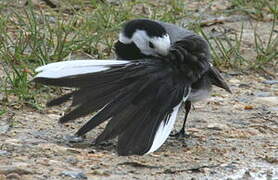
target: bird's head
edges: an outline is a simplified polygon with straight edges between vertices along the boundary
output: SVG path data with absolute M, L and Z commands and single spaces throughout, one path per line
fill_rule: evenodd
M 171 45 L 170 38 L 166 31 L 164 27 L 158 23 L 157 22 L 146 19 L 135 19 L 137 20 L 128 21 L 130 22 L 126 23 L 122 31 L 119 36 L 119 42 L 125 45 L 129 45 L 133 44 L 134 48 L 138 48 L 143 55 L 150 56 L 164 56 L 168 54 L 169 49 Z

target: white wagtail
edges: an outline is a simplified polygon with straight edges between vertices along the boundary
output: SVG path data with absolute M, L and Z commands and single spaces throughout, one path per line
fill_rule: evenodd
M 137 60 L 143 58 L 149 58 L 161 56 L 169 54 L 170 45 L 182 40 L 187 37 L 193 36 L 200 39 L 201 43 L 199 48 L 202 49 L 199 53 L 204 53 L 205 57 L 210 61 L 210 54 L 207 42 L 193 32 L 186 29 L 180 27 L 176 25 L 164 22 L 147 19 L 136 19 L 128 22 L 124 25 L 122 30 L 119 36 L 119 40 L 115 43 L 115 50 L 117 55 L 119 59 L 133 60 Z M 191 102 L 196 102 L 208 97 L 209 93 L 211 90 L 211 85 L 214 85 L 224 89 L 230 93 L 232 93 L 228 86 L 224 80 L 221 76 L 217 69 L 214 68 L 210 62 L 211 67 L 209 69 L 208 73 L 205 74 L 204 77 L 193 83 L 191 92 L 187 100 L 184 104 L 185 110 L 185 115 L 184 119 L 183 126 L 176 136 L 185 136 L 185 126 L 188 115 L 191 108 Z M 190 48 L 195 51 L 196 47 L 189 47 L 195 44 L 187 44 L 189 50 Z
M 97 144 L 103 141 L 118 137 L 118 153 L 121 155 L 130 155 L 134 154 L 141 155 L 155 151 L 164 143 L 172 130 L 175 122 L 178 111 L 182 103 L 188 101 L 189 98 L 197 87 L 201 86 L 210 89 L 211 84 L 215 84 L 213 77 L 215 73 L 210 65 L 207 45 L 201 37 L 192 33 L 178 41 L 172 42 L 168 48 L 158 56 L 154 56 L 149 53 L 147 57 L 143 56 L 137 60 L 86 60 L 66 61 L 48 64 L 35 69 L 39 73 L 35 76 L 34 81 L 48 85 L 79 88 L 77 90 L 53 100 L 47 105 L 57 105 L 69 100 L 72 96 L 72 105 L 74 109 L 60 119 L 61 124 L 88 114 L 92 112 L 98 112 L 84 126 L 79 129 L 76 135 L 81 136 L 93 129 L 100 124 L 108 120 L 106 127 L 102 133 L 96 138 L 95 143 Z M 157 41 L 153 41 L 153 46 L 157 45 Z M 219 74 L 220 80 L 223 80 Z

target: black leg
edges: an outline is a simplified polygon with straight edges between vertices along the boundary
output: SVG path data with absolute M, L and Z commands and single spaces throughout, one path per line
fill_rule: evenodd
M 185 127 L 188 115 L 191 109 L 191 101 L 186 101 L 185 104 L 184 109 L 185 107 L 185 115 L 182 128 L 179 132 L 173 135 L 170 136 L 179 137 L 186 137 L 190 136 L 186 134 L 185 131 Z

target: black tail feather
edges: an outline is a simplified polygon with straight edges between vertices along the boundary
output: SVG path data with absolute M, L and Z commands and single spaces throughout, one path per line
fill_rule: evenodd
M 76 91 L 69 93 L 61 96 L 61 97 L 56 98 L 50 101 L 46 104 L 47 107 L 56 106 L 61 104 L 71 99 L 71 98 L 75 92 Z
M 105 121 L 109 118 L 121 113 L 123 111 L 130 105 L 131 101 L 136 94 L 136 90 L 141 87 L 141 83 L 136 82 L 138 83 L 132 83 L 120 92 L 117 92 L 118 95 L 113 98 L 110 102 L 107 102 L 106 106 L 90 120 L 82 127 L 80 128 L 76 134 L 76 135 L 81 136 L 82 136 L 86 133 L 94 128 L 101 123 Z
M 153 95 L 155 98 L 143 104 L 145 108 L 138 116 L 138 119 L 133 121 L 128 127 L 123 130 L 118 139 L 118 153 L 121 155 L 128 155 L 137 154 L 141 155 L 146 153 L 150 148 L 154 139 L 157 130 L 159 126 L 162 121 L 166 122 L 169 119 L 167 119 L 172 112 L 174 107 L 179 104 L 181 100 L 184 95 L 185 87 L 181 84 L 174 86 L 174 90 L 170 89 L 166 86 L 159 88 L 160 93 Z
M 108 140 L 116 137 L 122 133 L 122 132 L 133 122 L 129 120 L 131 119 L 134 121 L 138 121 L 135 119 L 141 119 L 141 115 L 142 113 L 147 114 L 147 113 L 149 106 L 148 106 L 144 104 L 140 106 L 137 104 L 136 106 L 132 104 L 130 104 L 125 110 L 120 113 L 116 114 L 116 116 L 111 119 L 106 126 L 103 132 L 99 135 L 95 141 L 96 144 L 99 144 L 100 142 Z
M 232 93 L 232 92 L 228 85 L 223 78 L 218 70 L 212 66 L 211 66 L 208 72 L 207 73 L 212 84 L 225 90 L 230 93 Z

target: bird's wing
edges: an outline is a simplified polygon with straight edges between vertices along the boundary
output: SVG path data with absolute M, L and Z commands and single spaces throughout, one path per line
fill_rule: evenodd
M 52 79 L 56 79 L 78 75 L 85 74 L 94 73 L 102 71 L 108 70 L 111 65 L 127 64 L 129 62 L 127 61 L 123 61 L 117 60 L 119 61 L 113 60 L 73 60 L 69 61 L 65 61 L 57 62 L 38 67 L 35 71 L 39 73 L 34 77 L 37 79 L 41 78 L 41 79 L 45 78 Z
M 191 45 L 187 46 L 190 48 L 190 47 L 194 48 L 190 51 L 195 51 L 196 47 L 199 49 L 203 49 L 201 50 L 206 54 L 208 61 L 211 61 L 210 56 L 209 47 L 207 41 L 205 41 L 202 37 L 198 35 L 193 32 L 181 27 L 174 24 L 169 23 L 160 21 L 155 21 L 161 24 L 166 30 L 169 35 L 170 39 L 172 43 L 175 43 L 184 39 L 190 36 L 195 36 L 193 37 L 198 38 L 200 43 L 196 46 L 194 46 L 194 41 Z M 208 72 L 205 74 L 208 75 L 209 79 L 212 83 L 214 85 L 218 87 L 222 88 L 228 92 L 231 93 L 231 91 L 228 85 L 223 78 L 217 69 L 211 64 L 211 65 Z
M 144 60 L 128 62 L 129 61 L 109 61 L 107 62 L 98 60 L 82 61 L 75 61 L 54 63 L 44 66 L 38 68 L 39 73 L 34 79 L 35 82 L 42 83 L 48 85 L 62 86 L 79 88 L 78 90 L 54 100 L 50 105 L 56 105 L 68 100 L 73 96 L 72 104 L 75 108 L 60 119 L 61 123 L 70 121 L 93 112 L 97 112 L 77 133 L 80 137 L 104 121 L 109 120 L 107 126 L 103 132 L 96 140 L 97 143 L 117 136 L 119 137 L 118 150 L 119 154 L 123 155 L 138 154 L 143 154 L 154 151 L 160 147 L 168 137 L 176 118 L 179 107 L 184 96 L 187 97 L 190 92 L 190 88 L 191 80 L 183 79 L 181 74 L 177 73 L 171 66 L 160 60 Z

